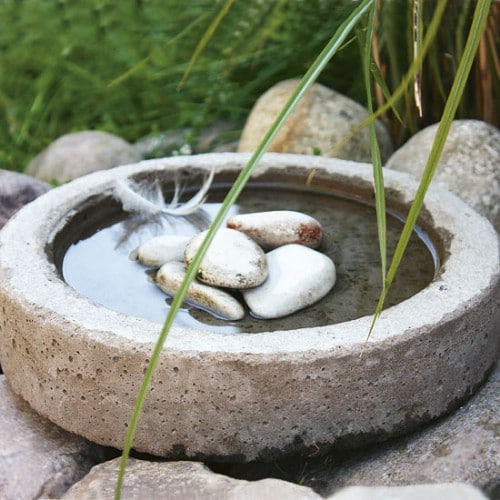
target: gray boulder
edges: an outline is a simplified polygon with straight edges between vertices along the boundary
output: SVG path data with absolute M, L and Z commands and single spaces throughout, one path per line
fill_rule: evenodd
M 31 177 L 23 174 L 4 170 L 0 170 L 0 230 L 10 217 L 26 204 L 30 202 L 50 189 L 49 185 Z
M 368 117 L 368 112 L 364 107 L 347 97 L 320 84 L 314 84 L 291 115 L 269 147 L 270 152 L 306 154 L 318 154 L 325 156 L 357 161 L 371 161 L 369 132 L 367 126 L 357 131 L 356 127 Z M 254 106 L 246 122 L 238 147 L 239 152 L 254 151 L 278 115 L 298 84 L 299 80 L 286 80 L 275 85 L 261 96 Z M 393 150 L 391 139 L 384 125 L 377 120 L 376 127 L 383 162 L 389 157 Z
M 32 160 L 26 169 L 26 173 L 47 182 L 64 183 L 98 170 L 108 169 L 117 166 L 136 162 L 142 160 L 139 151 L 126 141 L 115 135 L 100 131 L 85 131 L 64 135 L 57 139 Z
M 460 197 L 479 212 L 490 220 L 500 233 L 500 130 L 493 126 L 484 122 L 476 120 L 455 120 L 452 125 L 435 173 L 434 180 Z M 421 178 L 439 124 L 434 124 L 422 130 L 414 136 L 391 156 L 387 163 L 387 168 L 395 169 L 409 173 L 417 178 Z

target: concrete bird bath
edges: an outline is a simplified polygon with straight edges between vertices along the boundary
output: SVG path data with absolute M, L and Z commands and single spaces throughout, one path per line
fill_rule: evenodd
M 368 315 L 336 324 L 254 333 L 227 333 L 177 326 L 172 329 L 157 369 L 140 422 L 134 445 L 137 450 L 167 457 L 185 457 L 229 461 L 269 460 L 288 454 L 325 452 L 333 448 L 352 447 L 404 433 L 459 406 L 485 378 L 498 356 L 500 316 L 499 307 L 500 278 L 498 237 L 491 224 L 450 193 L 431 187 L 420 222 L 437 248 L 441 263 L 434 279 L 422 291 L 384 311 L 361 359 L 360 355 L 372 318 Z M 95 173 L 51 191 L 22 209 L 0 233 L 0 362 L 10 384 L 38 412 L 64 428 L 101 444 L 121 448 L 141 380 L 160 327 L 158 323 L 105 308 L 73 289 L 61 277 L 61 262 L 69 245 L 99 219 L 117 219 L 118 206 L 109 196 L 116 178 L 168 178 L 178 169 L 186 176 L 215 167 L 217 180 L 232 180 L 249 158 L 247 154 L 215 154 L 150 161 Z M 268 154 L 255 172 L 254 180 L 331 193 L 366 202 L 373 201 L 371 165 L 315 157 Z M 404 173 L 385 171 L 388 209 L 404 214 L 414 194 L 417 185 Z M 310 169 L 317 168 L 311 189 L 304 186 Z

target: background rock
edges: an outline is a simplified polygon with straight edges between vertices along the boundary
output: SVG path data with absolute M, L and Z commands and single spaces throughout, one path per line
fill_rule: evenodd
M 218 121 L 201 130 L 197 133 L 191 128 L 178 129 L 161 132 L 148 135 L 138 140 L 134 145 L 141 156 L 145 159 L 182 155 L 197 154 L 212 152 L 234 152 L 237 148 L 237 144 L 234 140 L 236 125 L 228 121 Z
M 450 191 L 456 194 L 490 220 L 500 233 L 500 130 L 493 126 L 484 122 L 476 120 L 455 120 L 452 125 L 435 173 L 434 180 L 441 184 Z M 421 178 L 439 124 L 434 124 L 417 133 L 391 156 L 387 163 L 387 168 L 408 172 L 417 178 Z
M 28 174 L 48 182 L 64 183 L 92 172 L 139 161 L 141 157 L 139 151 L 126 141 L 115 135 L 100 131 L 83 131 L 62 136 L 52 143 L 30 162 L 26 170 Z
M 64 431 L 32 411 L 26 403 L 10 391 L 5 376 L 1 375 L 0 383 L 0 498 L 8 500 L 29 500 L 42 497 L 59 498 L 73 484 L 87 473 L 94 464 L 105 460 L 105 449 Z
M 352 130 L 369 116 L 365 108 L 356 102 L 320 84 L 314 84 L 284 125 L 270 146 L 269 151 L 274 152 L 308 154 L 318 154 L 356 161 L 371 161 L 369 133 L 367 126 L 350 136 Z M 254 151 L 297 86 L 299 80 L 286 80 L 275 85 L 260 97 L 252 110 L 244 128 L 238 148 L 238 152 Z M 391 140 L 385 126 L 380 122 L 375 122 L 383 161 L 389 157 L 393 150 Z
M 0 229 L 4 226 L 8 219 L 16 212 L 25 205 L 50 189 L 49 185 L 31 177 L 18 173 L 10 171 L 0 170 Z

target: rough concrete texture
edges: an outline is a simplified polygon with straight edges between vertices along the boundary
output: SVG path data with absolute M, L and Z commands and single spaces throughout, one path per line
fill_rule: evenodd
M 359 453 L 348 461 L 333 467 L 319 467 L 314 474 L 315 480 L 324 485 L 320 490 L 324 496 L 351 485 L 389 486 L 430 483 L 453 482 L 462 482 L 471 484 L 481 489 L 492 498 L 498 498 L 500 491 L 500 369 L 498 366 L 487 382 L 469 402 L 447 418 L 432 424 L 420 431 L 396 440 Z
M 452 125 L 435 173 L 435 180 L 447 189 L 459 196 L 491 221 L 500 233 L 500 130 L 493 126 L 484 122 L 476 120 L 455 120 Z M 386 167 L 407 172 L 419 179 L 422 175 L 439 124 L 434 124 L 417 133 L 391 156 L 387 163 Z
M 28 174 L 47 182 L 54 182 L 61 184 L 98 170 L 106 169 L 139 161 L 141 157 L 139 151 L 126 141 L 115 135 L 100 131 L 84 131 L 64 135 L 53 142 L 30 162 L 26 170 Z
M 129 500 L 152 498 L 175 500 L 225 500 L 274 500 L 279 497 L 289 500 L 320 500 L 321 497 L 308 488 L 276 479 L 265 479 L 253 482 L 234 479 L 210 471 L 205 465 L 195 462 L 153 462 L 133 459 L 129 460 L 122 490 L 122 498 Z M 95 466 L 85 478 L 71 488 L 63 497 L 72 500 L 105 500 L 113 498 L 120 458 Z
M 6 500 L 29 500 L 39 498 L 59 498 L 72 485 L 86 474 L 92 466 L 106 458 L 102 448 L 63 430 L 36 414 L 28 405 L 11 391 L 4 376 L 0 377 L 0 498 Z
M 10 171 L 0 170 L 0 230 L 10 217 L 26 204 L 30 202 L 50 189 L 49 185 L 42 182 L 29 176 Z
M 222 459 L 229 461 L 271 460 L 282 455 L 357 446 L 406 432 L 454 408 L 473 393 L 497 358 L 499 323 L 499 241 L 490 223 L 453 195 L 436 187 L 428 192 L 422 223 L 440 242 L 443 265 L 434 281 L 415 296 L 385 311 L 360 358 L 372 317 L 365 317 L 345 323 L 301 330 L 231 335 L 185 328 L 172 328 L 145 405 L 135 439 L 135 449 L 163 456 Z M 12 387 L 39 412 L 65 428 L 100 444 L 121 447 L 142 377 L 159 330 L 159 325 L 108 310 L 79 295 L 62 281 L 55 267 L 59 231 L 66 229 L 82 204 L 98 203 L 99 197 L 106 198 L 117 179 L 139 174 L 170 177 L 178 168 L 186 173 L 213 166 L 219 175 L 239 172 L 250 155 L 224 154 L 156 160 L 90 175 L 54 190 L 28 205 L 0 233 L 0 303 L 3 313 L 0 323 L 0 361 Z M 313 185 L 347 192 L 360 197 L 373 197 L 371 165 L 317 157 L 269 154 L 254 173 L 259 180 L 303 183 L 312 168 L 317 169 Z M 387 171 L 388 208 L 401 208 L 409 204 L 417 185 L 407 174 Z
M 269 151 L 282 153 L 315 154 L 358 161 L 371 161 L 371 151 L 368 127 L 355 131 L 356 127 L 368 117 L 368 112 L 363 106 L 343 95 L 320 84 L 314 84 L 288 119 L 269 147 Z M 292 79 L 280 82 L 272 87 L 260 97 L 254 106 L 248 118 L 242 133 L 238 147 L 239 152 L 254 151 L 279 114 L 297 86 L 299 80 Z M 377 120 L 376 131 L 383 161 L 387 160 L 393 150 L 391 139 L 384 125 Z

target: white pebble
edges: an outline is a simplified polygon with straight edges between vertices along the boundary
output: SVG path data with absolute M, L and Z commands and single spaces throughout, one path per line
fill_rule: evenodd
M 245 311 L 243 306 L 232 296 L 226 292 L 198 282 L 194 279 L 189 288 L 186 300 L 195 306 L 213 313 L 218 316 L 228 320 L 241 320 L 245 315 Z M 164 264 L 157 273 L 155 279 L 158 286 L 167 294 L 173 296 L 177 293 L 184 279 L 186 271 L 185 263 L 172 261 Z
M 325 296 L 334 286 L 336 279 L 336 272 L 334 263 L 329 257 L 317 251 L 301 245 L 292 244 L 279 247 L 267 254 L 269 273 L 264 285 L 242 292 L 245 301 L 254 315 L 261 318 L 268 319 L 283 317 L 306 307 L 316 302 Z
M 284 210 L 275 211 L 261 212 L 235 215 L 227 221 L 227 227 L 233 229 L 243 232 L 249 236 L 260 245 L 265 248 L 272 249 L 287 244 L 295 243 L 314 248 L 316 248 L 320 245 L 322 234 L 322 226 L 317 220 L 310 216 L 300 212 Z
M 152 238 L 141 245 L 131 254 L 131 258 L 139 260 L 143 265 L 153 267 L 159 267 L 165 263 L 173 260 L 182 261 L 186 245 L 193 236 L 175 235 L 163 235 Z
M 240 232 L 231 229 L 221 228 L 216 234 L 202 262 L 197 276 L 200 281 L 210 285 L 236 289 L 244 289 L 257 286 L 264 282 L 267 276 L 267 259 L 263 251 L 251 238 Z M 186 247 L 184 258 L 187 265 L 191 263 L 207 232 L 205 231 L 193 237 Z

